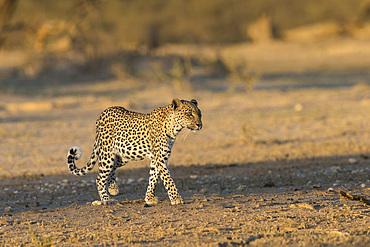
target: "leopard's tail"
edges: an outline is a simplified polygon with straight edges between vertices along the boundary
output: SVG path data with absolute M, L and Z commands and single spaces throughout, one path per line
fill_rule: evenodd
M 77 176 L 85 176 L 88 171 L 92 170 L 96 163 L 97 159 L 97 143 L 95 143 L 94 148 L 89 161 L 85 166 L 79 169 L 75 164 L 75 160 L 76 160 L 80 159 L 82 155 L 82 151 L 79 147 L 75 146 L 71 148 L 70 149 L 67 156 L 67 161 L 68 167 L 71 173 Z

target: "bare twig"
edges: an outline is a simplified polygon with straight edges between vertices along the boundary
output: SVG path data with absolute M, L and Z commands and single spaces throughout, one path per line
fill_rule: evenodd
M 366 198 L 362 196 L 354 195 L 352 195 L 341 190 L 339 190 L 339 192 L 340 196 L 346 199 L 354 201 L 358 201 L 362 203 L 366 206 L 370 207 L 370 200 L 369 200 Z

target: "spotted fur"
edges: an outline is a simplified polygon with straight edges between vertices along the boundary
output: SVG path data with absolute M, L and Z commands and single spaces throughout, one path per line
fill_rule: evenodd
M 151 161 L 149 182 L 145 197 L 146 204 L 157 204 L 158 200 L 154 193 L 157 182 L 161 178 L 166 189 L 172 205 L 184 203 L 170 174 L 167 166 L 167 162 L 170 156 L 172 147 L 178 134 L 183 128 L 187 128 L 193 131 L 199 131 L 202 127 L 201 114 L 196 100 L 187 101 L 185 100 L 173 99 L 172 104 L 155 109 L 151 113 L 146 114 L 129 111 L 122 107 L 111 107 L 103 111 L 96 123 L 96 137 L 94 147 L 89 162 L 82 168 L 77 168 L 75 162 L 81 155 L 81 149 L 77 147 L 73 147 L 68 151 L 67 161 L 68 167 L 71 173 L 78 176 L 84 175 L 93 168 L 97 161 L 99 164 L 98 175 L 96 180 L 98 192 L 101 200 L 99 204 L 105 204 L 111 202 L 111 195 L 116 195 L 119 193 L 116 181 L 116 169 L 126 164 L 127 162 L 141 160 L 148 157 Z

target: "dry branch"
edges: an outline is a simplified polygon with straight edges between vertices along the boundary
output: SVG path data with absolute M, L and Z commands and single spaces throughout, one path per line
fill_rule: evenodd
M 362 203 L 366 206 L 370 207 L 370 200 L 366 199 L 365 197 L 356 195 L 352 195 L 343 191 L 339 190 L 339 192 L 340 196 L 346 199 L 354 201 L 358 201 Z

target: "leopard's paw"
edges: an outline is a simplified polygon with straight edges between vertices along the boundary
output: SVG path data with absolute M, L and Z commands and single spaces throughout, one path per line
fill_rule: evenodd
M 119 194 L 119 189 L 116 183 L 117 182 L 113 182 L 109 185 L 108 190 L 109 194 L 113 196 L 115 196 Z
M 154 205 L 158 204 L 158 198 L 155 196 L 153 196 L 149 198 L 147 196 L 145 199 L 146 204 L 150 205 Z
M 184 201 L 183 200 L 180 196 L 171 200 L 171 205 L 175 205 L 184 204 Z
M 94 206 L 98 205 L 102 205 L 102 201 L 97 200 L 95 201 L 94 201 L 90 204 Z
M 101 205 L 113 205 L 117 203 L 115 200 L 100 201 L 96 200 L 97 201 L 94 201 L 90 204 L 94 206 Z

